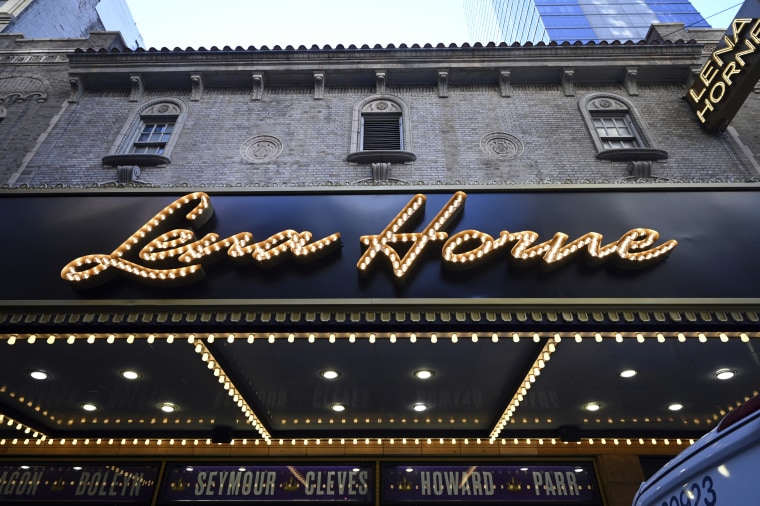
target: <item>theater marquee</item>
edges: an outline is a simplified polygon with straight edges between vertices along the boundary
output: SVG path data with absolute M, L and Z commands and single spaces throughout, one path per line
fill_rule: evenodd
M 367 301 L 395 299 L 466 301 L 476 299 L 595 299 L 756 298 L 754 285 L 745 281 L 760 276 L 754 255 L 753 218 L 760 212 L 756 191 L 749 187 L 718 190 L 669 187 L 665 190 L 619 188 L 611 190 L 417 191 L 403 192 L 205 193 L 174 194 L 141 192 L 43 193 L 8 192 L 0 198 L 0 234 L 4 239 L 0 301 L 166 300 L 185 301 L 263 300 Z

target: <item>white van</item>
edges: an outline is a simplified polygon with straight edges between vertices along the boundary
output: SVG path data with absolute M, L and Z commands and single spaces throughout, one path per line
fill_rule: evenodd
M 760 400 L 760 396 L 756 396 L 724 417 L 720 424 L 673 459 L 642 484 L 633 501 L 633 506 L 717 506 L 760 505 Z

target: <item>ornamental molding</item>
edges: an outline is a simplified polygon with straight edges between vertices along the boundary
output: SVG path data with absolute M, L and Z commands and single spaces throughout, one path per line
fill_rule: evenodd
M 399 104 L 392 100 L 386 99 L 377 99 L 371 101 L 363 106 L 361 109 L 361 113 L 402 113 L 402 108 Z
M 484 135 L 480 142 L 480 148 L 488 157 L 503 160 L 509 160 L 519 157 L 523 152 L 524 146 L 521 140 L 515 136 L 504 132 L 494 132 Z
M 283 149 L 282 141 L 277 137 L 269 135 L 260 135 L 247 139 L 240 148 L 240 155 L 245 161 L 256 164 L 266 163 L 277 158 Z
M 293 181 L 274 182 L 265 184 L 255 182 L 253 185 L 221 183 L 200 183 L 196 181 L 182 181 L 169 184 L 148 184 L 144 185 L 94 182 L 88 183 L 68 183 L 34 184 L 24 183 L 11 185 L 7 184 L 0 185 L 0 192 L 34 191 L 47 192 L 66 191 L 70 190 L 100 193 L 107 189 L 126 188 L 144 189 L 149 188 L 165 190 L 202 190 L 211 189 L 218 192 L 226 190 L 235 191 L 283 191 L 308 189 L 315 191 L 336 191 L 341 188 L 346 190 L 369 187 L 387 187 L 388 191 L 396 188 L 459 189 L 468 188 L 521 190 L 526 189 L 544 189 L 607 188 L 612 189 L 622 186 L 633 186 L 668 189 L 670 187 L 687 188 L 691 187 L 717 190 L 725 187 L 750 185 L 760 190 L 760 178 L 756 177 L 673 178 L 661 177 L 642 178 L 630 176 L 611 179 L 603 178 L 593 180 L 585 178 L 571 179 L 527 179 L 523 181 L 507 180 L 473 181 L 451 180 L 439 180 L 431 183 L 394 179 L 383 181 L 362 180 L 358 181 L 299 182 Z
M 49 84 L 43 77 L 32 75 L 25 75 L 8 74 L 0 76 L 0 104 L 9 104 L 31 100 L 35 100 L 38 102 L 44 102 L 47 98 L 47 92 L 49 88 Z
M 58 54 L 40 53 L 38 54 L 10 55 L 0 55 L 0 64 L 51 64 L 68 63 L 68 57 L 64 54 Z

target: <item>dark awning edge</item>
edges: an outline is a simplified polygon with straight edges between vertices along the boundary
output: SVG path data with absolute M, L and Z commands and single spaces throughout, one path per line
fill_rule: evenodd
M 162 304 L 125 307 L 121 304 L 110 305 L 105 302 L 94 306 L 36 307 L 8 307 L 0 313 L 1 335 L 53 332 L 160 332 L 215 332 L 219 333 L 260 332 L 418 332 L 463 331 L 488 333 L 499 332 L 579 333 L 634 332 L 757 332 L 760 319 L 760 304 L 634 305 L 529 305 L 519 306 L 511 304 L 453 305 L 442 306 L 379 304 L 332 306 L 308 305 L 296 303 L 266 306 L 204 305 L 170 306 Z

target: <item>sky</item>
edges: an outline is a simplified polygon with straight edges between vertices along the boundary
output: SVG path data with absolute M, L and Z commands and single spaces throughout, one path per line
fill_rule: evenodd
M 234 47 L 288 46 L 323 46 L 375 44 L 445 44 L 470 42 L 467 32 L 463 9 L 463 0 L 279 0 L 214 0 L 210 2 L 195 2 L 206 4 L 201 8 L 192 9 L 193 2 L 185 0 L 126 0 L 147 47 L 188 48 Z M 714 28 L 726 28 L 742 2 L 738 0 L 692 0 L 692 3 Z

